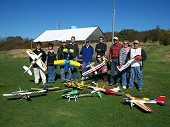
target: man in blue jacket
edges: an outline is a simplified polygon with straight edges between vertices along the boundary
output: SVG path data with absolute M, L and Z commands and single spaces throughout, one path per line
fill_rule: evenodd
M 90 41 L 88 40 L 86 40 L 85 43 L 84 47 L 83 45 L 80 53 L 81 55 L 82 53 L 82 66 L 83 68 L 82 73 L 86 72 L 87 70 L 86 66 L 90 64 L 91 64 L 92 60 L 92 57 L 94 53 L 94 48 L 90 45 Z M 88 75 L 84 75 L 86 76 L 82 77 L 82 81 L 83 80 L 88 78 Z

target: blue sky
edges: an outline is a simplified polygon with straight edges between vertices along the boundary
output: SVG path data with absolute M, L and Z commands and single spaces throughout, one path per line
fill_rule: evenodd
M 57 29 L 57 21 L 60 21 L 60 29 L 66 29 L 72 26 L 77 26 L 78 28 L 94 26 L 99 26 L 103 32 L 112 32 L 112 19 L 114 4 L 114 0 L 0 0 L 0 38 L 11 36 L 20 36 L 26 38 L 35 38 L 37 37 L 46 30 L 52 30 Z M 143 31 L 155 28 L 157 24 L 163 29 L 170 29 L 170 0 L 116 0 L 116 8 L 115 27 L 115 31 L 119 31 L 123 29 L 135 29 L 133 30 Z

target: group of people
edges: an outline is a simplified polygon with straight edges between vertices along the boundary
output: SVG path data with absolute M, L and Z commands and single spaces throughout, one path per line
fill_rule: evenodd
M 101 68 L 94 72 L 94 82 L 97 82 L 100 77 L 103 78 L 105 85 L 112 85 L 117 86 L 121 83 L 123 88 L 125 89 L 128 87 L 129 90 L 133 88 L 134 80 L 136 75 L 138 82 L 138 90 L 141 91 L 142 89 L 143 82 L 142 81 L 142 72 L 143 62 L 147 57 L 145 51 L 141 48 L 139 46 L 139 42 L 140 41 L 136 40 L 133 42 L 133 46 L 130 47 L 129 42 L 124 40 L 123 45 L 119 42 L 119 41 L 118 37 L 114 37 L 114 43 L 110 46 L 108 59 L 107 60 L 106 54 L 107 46 L 104 41 L 104 37 L 99 37 L 99 43 L 95 46 L 95 50 L 90 44 L 90 41 L 88 40 L 85 41 L 85 45 L 83 45 L 79 53 L 79 49 L 78 46 L 75 41 L 75 37 L 73 35 L 69 44 L 66 43 L 66 41 L 62 41 L 62 44 L 57 51 L 53 49 L 53 44 L 51 43 L 48 44 L 48 49 L 45 53 L 41 48 L 41 43 L 38 42 L 35 49 L 33 52 L 38 55 L 42 52 L 42 56 L 40 58 L 44 62 L 46 63 L 48 71 L 48 75 L 47 80 L 50 84 L 51 83 L 55 82 L 56 72 L 56 67 L 54 64 L 54 60 L 62 60 L 67 58 L 68 54 L 64 52 L 63 53 L 63 49 L 72 49 L 75 51 L 71 54 L 69 54 L 69 59 L 71 60 L 78 61 L 79 55 L 80 53 L 82 56 L 82 73 L 86 72 L 89 69 L 88 66 L 92 68 L 102 63 L 104 64 Z M 78 81 L 78 69 L 73 67 L 71 68 L 66 72 L 64 66 L 60 66 L 60 75 L 62 84 L 66 80 L 71 80 Z M 39 83 L 40 76 L 38 75 L 40 74 L 44 85 L 46 82 L 46 76 L 42 70 L 35 64 L 33 66 L 35 80 L 35 84 Z M 117 69 L 118 64 L 119 66 L 124 65 L 128 60 L 132 59 L 137 55 L 138 55 L 140 56 L 130 67 L 120 73 Z M 85 80 L 89 78 L 88 74 L 81 77 L 81 80 Z M 96 59 L 94 63 L 92 63 L 93 56 L 96 51 Z M 110 68 L 110 79 L 107 73 L 109 69 L 107 68 Z M 127 75 L 130 74 L 129 78 L 129 82 L 127 79 Z M 30 59 L 32 63 L 33 63 L 31 59 Z

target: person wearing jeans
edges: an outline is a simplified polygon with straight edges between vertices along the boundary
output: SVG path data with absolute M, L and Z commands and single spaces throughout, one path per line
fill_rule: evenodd
M 134 48 L 131 48 L 127 56 L 127 59 L 132 59 L 136 56 L 138 56 L 138 60 L 137 58 L 136 61 L 132 64 L 131 65 L 130 75 L 129 88 L 127 89 L 131 90 L 133 86 L 135 78 L 135 76 L 137 77 L 138 89 L 140 91 L 142 91 L 143 84 L 142 75 L 143 61 L 147 59 L 147 57 L 145 51 L 141 48 L 139 46 L 139 41 L 137 40 L 135 40 L 133 44 L 134 44 L 133 47 Z
M 92 57 L 94 53 L 94 48 L 90 45 L 90 41 L 88 40 L 86 40 L 85 43 L 84 47 L 83 45 L 81 51 L 80 50 L 80 54 L 82 54 L 82 69 L 83 67 L 82 73 L 86 72 L 88 68 L 86 68 L 86 66 L 91 64 L 92 61 Z M 83 80 L 88 78 L 88 75 L 86 75 L 82 77 L 82 81 Z
M 54 60 L 58 59 L 57 58 L 57 52 L 53 49 L 53 45 L 54 44 L 50 43 L 48 45 L 48 50 L 46 52 L 47 60 L 46 58 L 48 73 L 48 82 L 50 83 L 54 83 L 55 82 L 56 72 L 55 68 L 56 68 L 54 64 Z

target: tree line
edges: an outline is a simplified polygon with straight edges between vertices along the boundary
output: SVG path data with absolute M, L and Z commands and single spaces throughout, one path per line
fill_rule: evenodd
M 163 29 L 162 29 L 158 26 L 155 27 L 157 28 L 145 31 L 138 31 L 131 29 L 124 29 L 119 32 L 115 32 L 115 36 L 117 36 L 120 40 L 121 41 L 127 40 L 131 42 L 137 39 L 138 40 L 141 42 L 148 43 L 146 42 L 153 43 L 159 43 L 161 45 L 170 45 L 170 29 L 167 30 Z M 33 40 L 34 39 L 24 38 L 23 40 L 23 38 L 19 36 L 13 37 L 10 36 L 5 38 L 0 38 L 0 50 L 4 50 L 21 49 L 25 49 L 30 48 L 31 43 Z M 112 37 L 112 32 L 105 32 L 104 35 L 106 37 L 107 41 L 110 41 L 111 43 Z M 42 44 L 45 46 L 48 44 L 46 43 Z M 60 45 L 58 44 L 56 43 L 56 45 Z M 34 47 L 34 42 L 33 45 Z

